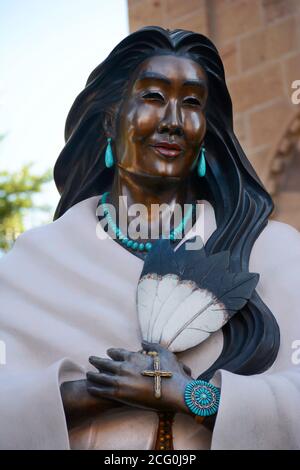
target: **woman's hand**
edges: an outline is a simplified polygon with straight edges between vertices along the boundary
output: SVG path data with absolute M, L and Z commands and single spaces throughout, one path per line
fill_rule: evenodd
M 95 397 L 88 393 L 87 388 L 87 380 L 77 380 L 75 381 L 70 381 L 62 383 L 60 387 L 61 394 L 67 425 L 69 431 L 76 426 L 82 424 L 86 421 L 107 410 L 122 406 L 122 404 L 111 400 L 107 400 L 103 398 Z
M 155 398 L 154 393 L 154 377 L 142 376 L 142 372 L 146 370 L 153 370 L 153 357 L 139 352 L 132 352 L 124 349 L 114 348 L 107 349 L 107 353 L 111 359 L 95 357 L 93 356 L 89 358 L 90 363 L 98 369 L 98 372 L 87 372 L 87 389 L 91 395 L 117 401 L 132 406 L 149 410 L 181 412 L 191 414 L 184 402 L 184 393 L 186 384 L 192 380 L 190 369 L 177 359 L 176 355 L 160 345 L 156 343 L 150 343 L 143 341 L 142 344 L 144 351 L 157 351 L 160 361 L 160 370 L 172 372 L 172 377 L 168 378 L 161 377 L 161 398 Z

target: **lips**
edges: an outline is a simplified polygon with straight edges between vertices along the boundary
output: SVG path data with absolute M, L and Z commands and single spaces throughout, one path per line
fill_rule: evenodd
M 181 153 L 183 149 L 177 144 L 173 144 L 165 142 L 161 142 L 154 145 L 153 146 L 156 151 L 160 154 L 167 157 L 176 157 Z

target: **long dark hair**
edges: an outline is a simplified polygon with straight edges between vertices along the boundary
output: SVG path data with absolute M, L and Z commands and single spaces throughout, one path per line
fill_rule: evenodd
M 53 219 L 60 217 L 68 208 L 85 199 L 102 193 L 110 188 L 115 170 L 105 167 L 104 152 L 107 144 L 103 124 L 104 118 L 117 104 L 120 109 L 131 76 L 139 64 L 151 56 L 162 54 L 172 54 L 191 58 L 201 65 L 207 74 L 209 92 L 206 107 L 207 131 L 205 137 L 207 160 L 207 171 L 203 184 L 203 195 L 214 206 L 217 228 L 206 243 L 207 253 L 231 250 L 231 271 L 248 271 L 250 253 L 255 241 L 266 225 L 269 216 L 273 209 L 273 203 L 243 151 L 233 131 L 232 103 L 226 84 L 223 64 L 215 46 L 206 36 L 189 31 L 178 29 L 172 31 L 155 26 L 149 26 L 132 33 L 119 43 L 102 63 L 90 74 L 86 86 L 76 99 L 68 115 L 65 128 L 65 145 L 54 167 L 54 178 L 61 197 Z M 279 328 L 273 315 L 256 291 L 250 301 L 223 328 L 224 343 L 219 359 L 200 376 L 208 380 L 216 370 L 221 368 L 238 374 L 249 375 L 261 373 L 272 365 L 277 355 L 280 341 Z

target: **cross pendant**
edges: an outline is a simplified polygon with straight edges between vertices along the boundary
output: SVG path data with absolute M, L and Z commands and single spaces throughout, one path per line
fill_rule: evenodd
M 158 354 L 157 355 L 151 354 L 153 357 L 154 362 L 153 363 L 153 369 L 155 370 L 146 370 L 140 373 L 142 374 L 142 375 L 150 377 L 154 377 L 154 394 L 155 398 L 160 398 L 161 396 L 161 378 L 164 377 L 169 378 L 173 376 L 172 372 L 171 372 L 160 370 L 160 360 Z

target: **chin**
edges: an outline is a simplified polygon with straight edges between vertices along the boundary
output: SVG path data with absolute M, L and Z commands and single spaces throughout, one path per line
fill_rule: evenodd
M 182 176 L 175 174 L 171 174 L 168 172 L 148 172 L 146 173 L 147 172 L 143 173 L 146 177 L 146 175 L 150 178 L 157 180 L 161 180 L 162 182 L 166 182 L 166 180 L 168 180 L 173 181 L 171 180 L 178 181 L 181 177 Z
M 126 171 L 131 174 L 137 176 L 150 178 L 156 180 L 161 180 L 165 182 L 167 178 L 167 180 L 178 180 L 182 177 L 181 176 L 180 174 L 173 174 L 169 172 L 165 171 L 162 171 L 158 172 L 156 168 L 150 169 L 139 169 L 133 170 L 132 168 L 128 169 L 123 167 L 119 165 L 119 166 L 122 170 Z

